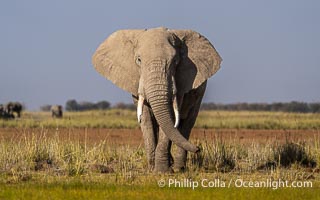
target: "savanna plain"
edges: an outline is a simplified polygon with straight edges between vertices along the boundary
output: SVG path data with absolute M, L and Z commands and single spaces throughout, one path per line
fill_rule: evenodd
M 178 198 L 191 199 L 320 199 L 320 114 L 304 113 L 230 111 L 201 111 L 191 135 L 191 141 L 201 147 L 201 152 L 197 154 L 188 154 L 187 171 L 170 174 L 155 174 L 148 169 L 142 136 L 136 117 L 136 111 L 116 109 L 104 111 L 65 112 L 62 119 L 51 118 L 50 112 L 23 112 L 22 118 L 13 120 L 0 120 L 0 199 L 174 199 Z M 173 145 L 173 155 L 177 146 Z

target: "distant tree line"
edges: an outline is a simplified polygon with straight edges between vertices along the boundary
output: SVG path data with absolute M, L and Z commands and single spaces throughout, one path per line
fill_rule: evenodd
M 110 103 L 107 101 L 100 101 L 96 103 L 89 102 L 87 101 L 79 102 L 79 104 L 76 100 L 72 99 L 74 100 L 69 100 L 66 102 L 65 109 L 67 111 L 78 111 L 95 110 L 105 110 L 110 108 Z
M 79 104 L 76 100 L 72 99 L 74 100 L 68 100 L 66 103 L 65 107 L 66 111 L 77 111 L 96 110 L 106 110 L 112 108 L 120 109 L 124 109 L 135 110 L 136 108 L 134 104 L 128 104 L 120 102 L 112 106 L 111 105 L 108 101 L 100 101 L 96 103 L 89 102 L 87 101 L 79 102 Z
M 202 103 L 201 108 L 201 110 L 216 110 L 237 111 L 275 111 L 290 112 L 311 113 L 320 113 L 320 102 L 314 103 L 306 103 L 302 102 L 292 101 L 293 102 L 284 103 L 280 102 L 274 103 L 267 104 L 269 103 L 239 103 L 229 104 L 207 103 Z
M 276 111 L 289 112 L 312 113 L 320 113 L 320 102 L 314 103 L 306 103 L 302 102 L 292 101 L 293 102 L 282 103 L 284 102 L 268 103 L 235 103 L 231 104 L 209 103 L 202 103 L 201 110 L 215 110 L 236 111 Z M 136 106 L 132 103 L 127 104 L 122 102 L 117 103 L 112 106 L 108 101 L 100 101 L 96 103 L 85 101 L 81 102 L 77 102 L 77 101 L 73 99 L 67 101 L 65 107 L 65 111 L 75 111 L 98 110 L 104 110 L 113 108 L 120 109 L 124 109 L 135 110 Z M 52 105 L 44 105 L 40 107 L 40 110 L 45 111 L 50 111 Z
M 119 102 L 112 106 L 111 105 L 108 101 L 103 100 L 96 103 L 86 101 L 80 102 L 75 101 L 77 100 L 71 99 L 73 100 L 68 100 L 65 105 L 65 110 L 68 111 L 78 111 L 97 110 L 105 110 L 113 108 L 118 109 L 122 109 L 135 110 L 136 108 L 136 106 L 132 103 L 128 103 Z M 53 105 L 45 104 L 47 105 L 40 106 L 40 110 L 43 111 L 47 112 L 51 110 L 51 106 Z

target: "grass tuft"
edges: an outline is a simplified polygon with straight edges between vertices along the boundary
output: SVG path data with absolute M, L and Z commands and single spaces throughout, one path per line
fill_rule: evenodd
M 316 162 L 313 155 L 312 155 L 306 151 L 306 147 L 304 143 L 299 143 L 287 142 L 284 144 L 279 146 L 275 149 L 274 156 L 276 162 L 280 165 L 284 167 L 289 167 L 294 164 L 297 164 L 304 167 L 309 167 L 313 168 L 316 167 Z

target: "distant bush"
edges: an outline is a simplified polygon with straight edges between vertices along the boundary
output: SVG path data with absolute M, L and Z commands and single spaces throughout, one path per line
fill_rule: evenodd
M 40 110 L 45 112 L 50 111 L 51 107 L 51 105 L 45 104 L 47 105 L 40 106 Z
M 136 108 L 137 107 L 133 104 L 126 104 L 122 102 L 120 102 L 116 104 L 112 107 L 118 109 L 122 109 L 135 110 Z
M 109 109 L 110 107 L 110 103 L 107 101 L 100 101 L 95 104 L 95 105 L 97 109 L 102 110 Z
M 68 100 L 66 103 L 65 109 L 68 111 L 78 111 L 79 109 L 78 108 L 78 104 L 76 100 Z
M 216 110 L 237 111 L 274 111 L 289 112 L 310 113 L 320 113 L 320 102 L 316 103 L 308 103 L 293 101 L 291 102 L 286 103 L 278 102 L 269 104 L 265 103 L 242 103 L 226 104 L 206 103 L 202 103 L 201 108 L 201 110 Z

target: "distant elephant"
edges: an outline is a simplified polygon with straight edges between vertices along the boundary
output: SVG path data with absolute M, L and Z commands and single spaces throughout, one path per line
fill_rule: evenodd
M 6 111 L 5 106 L 4 107 L 1 103 L 0 105 L 0 119 L 14 119 L 14 115 L 12 114 L 10 114 Z
M 53 105 L 52 107 L 51 105 L 51 109 L 52 117 L 55 118 L 62 118 L 63 116 L 63 107 L 60 105 Z
M 18 118 L 22 117 L 21 116 L 21 113 L 23 108 L 22 104 L 18 102 L 10 102 L 6 104 L 6 108 L 5 108 L 8 115 L 13 116 L 14 116 L 13 113 L 16 113 Z
M 150 169 L 154 169 L 155 172 L 172 172 L 171 164 L 174 164 L 175 171 L 180 171 L 185 169 L 186 165 L 187 151 L 196 153 L 201 149 L 188 141 L 192 129 L 196 120 L 201 102 L 206 88 L 206 80 L 218 71 L 222 60 L 213 46 L 205 37 L 194 31 L 190 30 L 173 30 L 160 27 L 147 30 L 121 30 L 117 31 L 108 37 L 97 49 L 93 56 L 92 61 L 95 68 L 99 73 L 111 81 L 120 88 L 131 93 L 137 106 L 137 117 L 141 127 L 145 144 L 148 163 Z M 178 146 L 178 150 L 173 163 L 173 158 L 170 151 L 172 142 Z
M 4 118 L 5 113 L 5 109 L 3 105 L 1 103 L 0 105 L 0 119 L 3 118 Z

